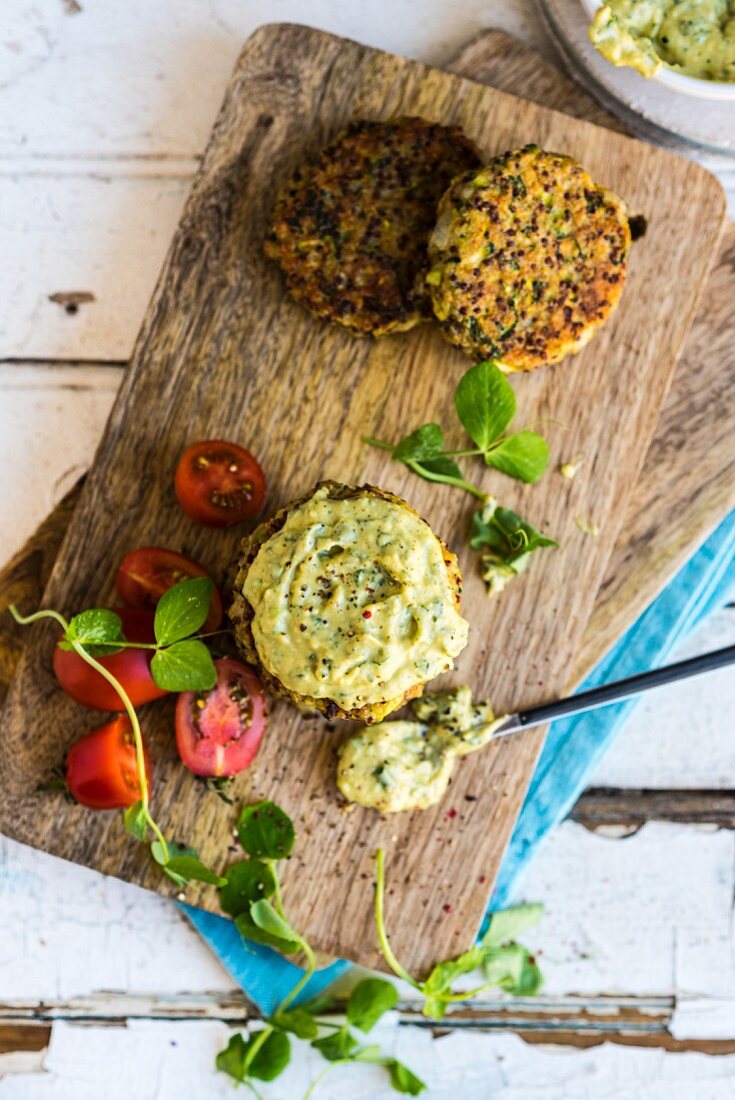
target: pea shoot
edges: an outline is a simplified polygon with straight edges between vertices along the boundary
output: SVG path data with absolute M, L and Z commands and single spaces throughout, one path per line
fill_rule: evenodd
M 485 499 L 486 493 L 465 479 L 455 459 L 478 456 L 488 465 L 508 476 L 527 483 L 538 482 L 546 471 L 549 460 L 548 445 L 542 436 L 529 430 L 508 434 L 507 430 L 516 413 L 516 400 L 514 390 L 495 361 L 489 360 L 472 366 L 461 378 L 454 396 L 455 409 L 462 426 L 475 444 L 473 449 L 445 450 L 443 429 L 436 423 L 427 423 L 412 431 L 395 445 L 370 437 L 364 437 L 364 442 L 390 452 L 392 457 L 426 480 L 452 485 L 462 489 L 481 499 Z
M 408 1067 L 382 1052 L 378 1044 L 365 1043 L 364 1038 L 386 1013 L 398 1006 L 398 992 L 390 981 L 375 976 L 361 980 L 350 992 L 343 1024 L 324 1014 L 334 1003 L 325 998 L 294 1005 L 315 971 L 316 959 L 313 949 L 293 927 L 284 912 L 277 864 L 290 856 L 296 839 L 293 824 L 281 808 L 268 801 L 242 808 L 236 831 L 248 858 L 231 863 L 219 892 L 221 908 L 233 918 L 244 939 L 270 946 L 286 954 L 302 953 L 307 964 L 302 977 L 261 1029 L 247 1038 L 236 1032 L 216 1058 L 216 1067 L 259 1097 L 256 1082 L 275 1080 L 290 1063 L 292 1038 L 308 1042 L 328 1063 L 312 1082 L 302 1100 L 311 1100 L 326 1074 L 341 1065 L 360 1063 L 379 1065 L 385 1069 L 393 1090 L 416 1097 L 427 1087 Z M 530 995 L 537 993 L 542 981 L 538 966 L 529 951 L 515 942 L 517 934 L 539 921 L 542 906 L 524 905 L 493 914 L 486 932 L 475 947 L 456 958 L 437 964 L 424 981 L 415 980 L 394 955 L 386 929 L 384 852 L 376 852 L 375 919 L 379 947 L 391 970 L 424 997 L 423 1015 L 438 1021 L 450 1004 L 466 1000 L 490 988 L 500 988 L 511 993 Z M 453 986 L 456 979 L 479 968 L 486 980 L 473 990 L 455 992 Z
M 557 547 L 558 543 L 545 535 L 515 513 L 500 506 L 495 498 L 465 479 L 456 459 L 478 456 L 499 472 L 526 483 L 535 483 L 545 474 L 549 460 L 548 444 L 539 434 L 526 430 L 509 435 L 507 430 L 516 413 L 515 392 L 496 362 L 489 360 L 471 367 L 460 380 L 455 393 L 454 402 L 458 418 L 476 447 L 451 451 L 444 448 L 444 433 L 439 424 L 431 422 L 420 426 L 394 445 L 371 437 L 364 437 L 364 442 L 390 452 L 391 457 L 425 480 L 450 485 L 464 490 L 483 502 L 473 516 L 470 543 L 472 548 L 482 552 L 482 575 L 491 594 L 502 591 L 510 580 L 525 570 L 532 552 L 543 547 Z
M 210 578 L 195 578 L 173 585 L 161 598 L 154 613 L 154 643 L 132 642 L 125 638 L 120 617 L 112 610 L 96 608 L 83 611 L 68 620 L 55 610 L 44 609 L 27 616 L 22 615 L 14 604 L 8 609 L 17 623 L 27 625 L 46 619 L 54 620 L 64 631 L 58 647 L 73 652 L 107 681 L 117 694 L 129 719 L 133 734 L 140 800 L 124 812 L 125 827 L 137 840 L 147 843 L 150 831 L 153 837 L 151 851 L 154 859 L 179 886 L 188 880 L 181 872 L 171 865 L 172 859 L 194 858 L 194 851 L 167 841 L 151 812 L 149 784 L 146 770 L 143 737 L 137 713 L 122 683 L 97 658 L 115 655 L 126 648 L 152 650 L 151 675 L 155 683 L 165 691 L 209 690 L 216 683 L 216 671 L 209 651 L 200 637 L 194 637 L 201 629 L 208 615 L 214 587 Z

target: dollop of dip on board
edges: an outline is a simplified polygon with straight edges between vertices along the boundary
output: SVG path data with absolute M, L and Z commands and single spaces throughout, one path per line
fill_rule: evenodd
M 288 690 L 317 698 L 328 698 L 349 708 L 401 696 L 419 681 L 426 681 L 450 669 L 467 642 L 469 626 L 457 610 L 441 544 L 426 522 L 410 509 L 375 495 L 333 500 L 325 487 L 290 512 L 282 528 L 261 547 L 248 573 L 243 593 L 254 609 L 253 636 L 261 662 Z
M 478 750 L 490 741 L 496 728 L 505 720 L 495 717 L 489 704 L 473 705 L 470 687 L 462 686 L 454 690 L 423 696 L 411 704 L 416 720 L 395 720 L 361 728 L 340 746 L 337 773 L 337 786 L 346 800 L 386 813 L 425 809 L 441 800 L 450 782 L 456 758 Z
M 664 64 L 686 75 L 702 79 L 724 82 L 735 82 L 735 0 L 608 0 L 596 13 L 590 28 L 590 39 L 600 53 L 616 66 L 630 66 L 646 77 L 654 75 Z

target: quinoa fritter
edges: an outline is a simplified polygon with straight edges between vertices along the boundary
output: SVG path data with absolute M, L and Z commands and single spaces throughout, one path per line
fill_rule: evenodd
M 482 163 L 476 149 L 458 127 L 449 127 L 409 116 L 385 122 L 355 121 L 310 164 L 300 167 L 278 195 L 264 247 L 266 254 L 278 262 L 285 275 L 287 288 L 296 301 L 320 318 L 334 321 L 360 334 L 382 335 L 407 330 L 432 316 L 422 279 L 428 266 L 426 243 L 435 222 L 438 201 L 454 177 Z
M 432 266 L 427 278 L 434 310 L 449 340 L 475 359 L 497 358 L 508 371 L 526 371 L 558 361 L 581 348 L 607 319 L 620 297 L 625 280 L 627 255 L 631 239 L 626 206 L 615 194 L 597 185 L 575 159 L 530 145 L 496 158 L 479 171 L 468 172 L 454 182 L 440 202 L 438 222 L 428 244 Z
M 304 709 L 319 710 L 331 718 L 354 718 L 371 725 L 421 693 L 423 683 L 452 666 L 452 658 L 466 645 L 467 623 L 460 617 L 461 579 L 457 558 L 407 503 L 391 493 L 369 485 L 356 488 L 324 481 L 308 494 L 286 506 L 242 541 L 229 613 L 238 645 L 246 661 L 256 666 L 263 681 L 274 694 L 286 697 Z M 416 541 L 415 556 L 405 543 L 406 528 Z M 325 521 L 325 510 L 340 513 Z M 390 505 L 390 509 L 376 507 L 375 501 Z M 379 541 L 373 544 L 370 524 Z M 341 507 L 349 501 L 355 508 Z

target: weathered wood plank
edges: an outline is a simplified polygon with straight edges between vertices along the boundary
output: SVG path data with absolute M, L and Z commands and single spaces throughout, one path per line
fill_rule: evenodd
M 685 992 L 713 1000 L 735 1000 L 735 976 L 729 962 L 735 843 L 732 832 L 669 824 L 649 824 L 627 840 L 613 840 L 567 821 L 549 841 L 523 883 L 523 898 L 544 903 L 547 911 L 537 929 L 523 936 L 537 953 L 546 978 L 545 997 L 589 996 L 680 997 Z M 123 990 L 147 1006 L 152 996 L 164 1003 L 182 999 L 182 1012 L 205 993 L 216 999 L 234 996 L 234 983 L 175 907 L 156 895 L 5 839 L 0 845 L 3 903 L 0 907 L 0 939 L 4 945 L 0 1001 L 7 1006 L 26 1006 L 50 999 L 53 1003 L 80 1004 L 104 990 Z M 635 920 L 631 921 L 631 896 L 636 897 Z M 401 995 L 408 1004 L 411 991 L 404 987 Z M 485 999 L 495 1004 L 498 995 L 490 992 Z M 86 966 L 79 963 L 82 940 Z
M 45 1050 L 48 1046 L 51 1030 L 50 1026 L 43 1024 L 39 1025 L 14 1023 L 0 1023 L 0 1075 L 7 1069 L 3 1064 L 3 1057 L 12 1053 L 37 1053 Z
M 378 16 L 372 5 L 319 0 L 281 0 L 276 11 L 241 0 L 160 0 L 155 6 L 136 0 L 120 3 L 79 3 L 72 15 L 69 3 L 38 3 L 33 0 L 4 0 L 2 7 L 7 32 L 0 41 L 3 111 L 0 120 L 0 169 L 10 170 L 14 162 L 34 160 L 38 170 L 59 157 L 69 166 L 95 156 L 101 160 L 127 159 L 134 171 L 143 170 L 151 159 L 170 161 L 202 153 L 242 43 L 268 18 L 311 24 L 382 49 L 441 66 L 488 22 L 540 46 L 545 41 L 530 0 L 505 0 L 480 7 L 473 3 L 454 4 L 449 12 L 445 0 L 422 0 L 420 15 L 412 2 L 403 0 Z
M 678 788 L 732 788 L 735 774 L 735 745 L 732 735 L 735 724 L 735 678 L 729 669 L 702 678 L 670 686 L 666 691 L 653 693 L 639 702 L 632 721 L 626 724 L 590 781 L 596 786 Z M 735 608 L 726 608 L 716 613 L 672 653 L 672 659 L 680 659 L 735 643 Z
M 383 1049 L 415 1068 L 429 1084 L 431 1100 L 450 1100 L 459 1091 L 468 1100 L 564 1100 L 571 1098 L 645 1096 L 647 1100 L 690 1100 L 697 1095 L 712 1100 L 731 1100 L 735 1057 L 726 1043 L 680 1044 L 663 1037 L 611 1036 L 569 1036 L 577 1049 L 561 1048 L 549 1035 L 475 1032 L 467 1027 L 436 1039 L 428 1029 L 398 1028 L 379 1025 L 370 1037 Z M 63 1022 L 54 1025 L 51 1047 L 44 1060 L 44 1073 L 18 1074 L 0 1083 L 0 1092 L 15 1100 L 100 1100 L 126 1100 L 132 1095 L 141 1100 L 174 1097 L 195 1100 L 204 1095 L 215 1100 L 232 1097 L 232 1082 L 213 1071 L 214 1054 L 225 1045 L 232 1031 L 219 1022 L 131 1021 L 127 1027 L 84 1026 Z M 325 1100 L 390 1100 L 395 1096 L 378 1066 L 338 1066 L 318 1091 Z M 279 1080 L 278 1095 L 300 1097 L 323 1066 L 316 1053 L 301 1043 L 298 1056 Z
M 656 790 L 649 789 L 591 787 L 581 796 L 569 815 L 572 820 L 592 830 L 618 826 L 630 831 L 652 820 L 686 824 L 690 823 L 715 825 L 720 828 L 735 829 L 735 790 L 707 789 Z
M 600 995 L 593 997 L 535 997 L 455 1006 L 438 1025 L 422 1017 L 420 1004 L 400 1001 L 392 1015 L 395 1024 L 430 1030 L 436 1039 L 462 1030 L 476 1035 L 515 1032 L 528 1043 L 560 1045 L 583 1049 L 607 1043 L 680 1052 L 699 1051 L 711 1054 L 735 1053 L 735 1037 L 677 1037 L 670 1032 L 676 1000 L 672 997 L 643 997 Z M 243 996 L 181 995 L 175 998 L 108 993 L 82 997 L 70 1001 L 0 1004 L 0 1073 L 25 1071 L 24 1062 L 42 1063 L 42 1058 L 22 1059 L 23 1054 L 43 1055 L 48 1048 L 52 1024 L 78 1022 L 87 1027 L 129 1026 L 133 1022 L 177 1023 L 210 1021 L 241 1028 L 262 1023 L 262 1017 L 251 1009 Z M 321 1014 L 336 1023 L 343 1021 L 346 1001 L 336 997 L 334 1006 Z
M 33 366 L 0 364 L 0 465 L 7 475 L 3 479 L 4 522 L 0 531 L 0 560 L 4 563 L 19 550 L 25 540 L 82 477 L 92 460 L 122 376 L 121 368 L 71 364 L 46 364 Z M 50 531 L 47 526 L 40 541 L 47 545 L 47 555 L 55 554 L 64 531 L 57 521 L 54 529 L 54 551 L 48 541 Z M 19 461 L 19 456 L 33 456 L 28 463 Z M 40 540 L 34 535 L 36 549 Z
M 4 1022 L 0 1013 L 0 1093 L 3 1088 L 1 1080 L 9 1075 L 37 1073 L 43 1071 L 44 1061 L 51 1038 L 51 1028 L 48 1024 L 32 1023 Z
M 96 178 L 94 183 L 85 175 L 56 178 L 12 175 L 0 176 L 0 228 L 4 248 L 14 261 L 0 266 L 0 295 L 5 304 L 0 319 L 0 358 L 16 357 L 103 360 L 127 358 L 190 187 L 190 179 Z M 92 294 L 70 313 L 68 294 Z

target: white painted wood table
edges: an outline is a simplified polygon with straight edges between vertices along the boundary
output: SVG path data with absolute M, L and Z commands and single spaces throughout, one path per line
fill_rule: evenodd
M 0 561 L 17 549 L 90 461 L 235 57 L 248 33 L 265 20 L 305 22 L 440 65 L 483 26 L 497 25 L 544 49 L 531 0 L 375 0 L 272 0 L 2 0 L 0 17 L 0 464 L 3 508 Z M 641 704 L 594 780 L 613 792 L 587 796 L 549 842 L 527 878 L 525 896 L 546 902 L 546 918 L 532 937 L 547 976 L 544 996 L 531 1002 L 488 1001 L 469 1018 L 451 1020 L 438 1038 L 417 1022 L 409 1001 L 378 1037 L 430 1082 L 432 1099 L 461 1095 L 467 1100 L 620 1100 L 720 1100 L 735 1096 L 735 966 L 733 962 L 735 681 L 723 672 Z M 213 1058 L 233 1026 L 254 1016 L 246 1001 L 173 905 L 153 895 L 0 839 L 0 1100 L 183 1100 L 231 1095 L 231 1084 L 213 1071 Z M 318 1093 L 326 1099 L 390 1096 L 377 1069 L 337 1070 Z M 693 652 L 735 642 L 735 611 L 719 612 L 681 652 Z M 262 1091 L 269 1097 L 299 1098 L 317 1067 L 302 1051 L 284 1079 Z M 720 826 L 702 824 L 702 792 L 718 793 Z M 613 804 L 616 830 L 598 827 Z M 633 806 L 640 817 L 664 817 L 635 830 Z

